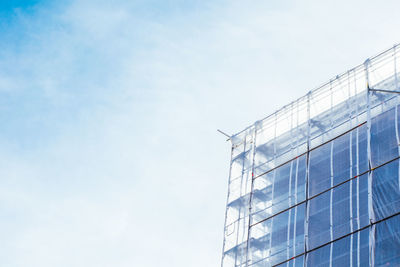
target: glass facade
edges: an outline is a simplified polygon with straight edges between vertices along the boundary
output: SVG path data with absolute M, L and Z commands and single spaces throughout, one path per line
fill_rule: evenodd
M 321 87 L 314 90 L 262 120 L 258 121 L 232 137 L 232 153 L 223 246 L 222 267 L 251 266 L 257 267 L 284 266 L 400 266 L 400 73 L 400 53 L 395 45 L 390 49 L 341 75 L 337 76 Z

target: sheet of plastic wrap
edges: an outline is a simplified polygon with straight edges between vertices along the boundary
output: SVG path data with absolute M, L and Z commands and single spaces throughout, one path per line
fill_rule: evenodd
M 232 153 L 225 226 L 222 267 L 267 266 L 352 266 L 400 266 L 400 54 L 396 46 L 335 78 L 232 137 Z

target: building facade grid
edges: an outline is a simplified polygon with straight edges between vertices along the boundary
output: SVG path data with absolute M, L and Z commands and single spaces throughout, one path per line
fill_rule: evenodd
M 231 137 L 232 147 L 223 247 L 222 266 L 400 266 L 400 117 L 400 86 L 399 81 L 400 57 L 396 46 L 366 61 L 362 64 L 336 77 L 325 84 Z

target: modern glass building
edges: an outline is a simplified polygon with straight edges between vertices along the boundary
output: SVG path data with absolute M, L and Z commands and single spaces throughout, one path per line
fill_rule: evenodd
M 325 84 L 231 137 L 232 150 L 223 247 L 222 267 L 245 266 L 400 266 L 400 61 L 400 46 L 396 46 L 335 77 Z

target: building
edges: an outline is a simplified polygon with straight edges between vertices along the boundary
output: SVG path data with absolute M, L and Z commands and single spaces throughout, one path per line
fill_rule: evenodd
M 400 46 L 396 46 L 366 61 L 362 64 L 336 77 L 325 84 L 231 137 L 232 150 L 224 235 L 222 266 L 314 266 L 400 266 L 400 93 Z

